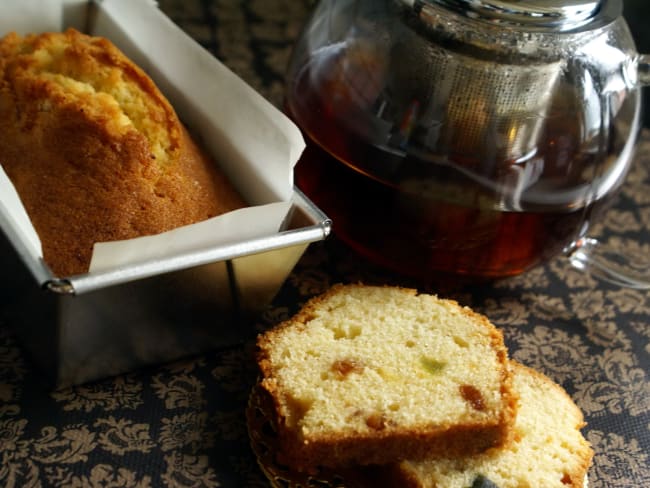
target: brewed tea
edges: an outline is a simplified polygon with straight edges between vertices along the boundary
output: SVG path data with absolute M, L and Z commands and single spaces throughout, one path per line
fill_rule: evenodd
M 616 158 L 624 139 L 616 135 L 615 124 L 605 140 L 589 124 L 600 126 L 602 113 L 595 114 L 595 120 L 585 120 L 583 112 L 572 106 L 559 86 L 531 153 L 509 159 L 498 153 L 496 140 L 509 130 L 499 127 L 492 145 L 463 144 L 463 133 L 455 134 L 454 146 L 436 146 L 431 122 L 422 128 L 424 104 L 416 97 L 399 105 L 381 95 L 383 67 L 366 54 L 351 56 L 348 50 L 345 69 L 331 56 L 308 65 L 290 87 L 286 110 L 304 132 L 308 146 L 295 170 L 296 184 L 334 220 L 333 232 L 356 251 L 377 263 L 401 273 L 425 279 L 451 275 L 474 281 L 516 275 L 559 253 L 585 232 L 590 219 L 601 210 L 625 176 L 627 160 Z M 383 124 L 385 110 L 394 110 L 389 119 L 402 119 L 401 125 Z

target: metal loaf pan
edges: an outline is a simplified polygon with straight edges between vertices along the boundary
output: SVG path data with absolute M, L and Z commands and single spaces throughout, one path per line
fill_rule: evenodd
M 269 236 L 181 256 L 171 260 L 153 261 L 111 272 L 60 279 L 54 278 L 39 282 L 8 234 L 0 233 L 0 266 L 3 278 L 0 282 L 0 308 L 2 321 L 12 326 L 33 360 L 56 387 L 78 384 L 238 343 L 252 336 L 251 322 L 270 302 L 310 243 L 323 239 L 329 234 L 330 224 L 326 217 L 296 189 L 292 210 L 283 231 Z
M 289 210 L 279 231 L 256 237 L 177 254 L 171 257 L 142 260 L 136 264 L 70 277 L 55 277 L 41 260 L 37 260 L 28 252 L 6 209 L 0 204 L 0 322 L 11 325 L 35 364 L 41 367 L 46 379 L 54 388 L 74 385 L 197 354 L 244 341 L 253 335 L 252 321 L 272 300 L 309 244 L 326 238 L 330 231 L 330 220 L 300 192 L 293 188 Z M 90 24 L 88 17 L 100 2 L 63 0 L 66 15 L 74 26 Z

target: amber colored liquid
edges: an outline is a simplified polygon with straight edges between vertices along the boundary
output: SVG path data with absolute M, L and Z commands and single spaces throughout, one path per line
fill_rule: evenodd
M 449 166 L 435 167 L 408 155 L 397 155 L 381 147 L 366 143 L 355 131 L 346 129 L 347 121 L 343 99 L 339 96 L 333 102 L 326 85 L 316 88 L 303 80 L 297 83 L 294 95 L 299 102 L 292 103 L 290 96 L 285 109 L 303 131 L 308 145 L 295 169 L 296 185 L 333 220 L 333 232 L 353 249 L 373 262 L 403 274 L 427 280 L 454 277 L 466 281 L 481 281 L 516 275 L 556 255 L 579 235 L 584 223 L 603 202 L 597 201 L 587 204 L 536 205 L 529 208 L 508 209 L 499 204 L 499 195 Z M 567 166 L 573 158 L 580 158 L 571 130 L 559 121 L 556 129 L 547 134 L 546 168 Z M 417 181 L 424 182 L 425 190 L 418 189 Z

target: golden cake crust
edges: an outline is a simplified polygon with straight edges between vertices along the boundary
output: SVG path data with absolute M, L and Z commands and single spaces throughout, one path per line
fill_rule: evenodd
M 515 414 L 516 397 L 511 388 L 511 381 L 502 334 L 484 317 L 450 300 L 444 300 L 431 296 L 419 296 L 415 290 L 393 287 L 366 287 L 362 285 L 335 285 L 328 292 L 311 300 L 293 317 L 258 338 L 258 362 L 262 375 L 260 385 L 272 398 L 282 461 L 301 471 L 316 466 L 338 467 L 387 463 L 400 459 L 415 459 L 452 453 L 463 455 L 479 452 L 508 442 L 509 428 Z M 287 368 L 304 370 L 304 376 L 323 377 L 323 381 L 344 382 L 356 374 L 354 361 L 333 361 L 333 367 L 316 369 L 310 359 L 294 361 L 291 365 L 283 364 L 283 356 L 291 352 L 279 352 L 281 348 L 303 350 L 301 335 L 307 335 L 315 317 L 330 307 L 339 308 L 330 303 L 330 299 L 348 295 L 353 296 L 366 290 L 395 296 L 417 306 L 417 297 L 433 301 L 455 316 L 455 320 L 471 323 L 472 333 L 482 337 L 480 341 L 488 352 L 490 368 L 494 367 L 493 384 L 488 387 L 497 391 L 497 397 L 482 417 L 465 414 L 438 423 L 429 421 L 429 414 L 437 409 L 433 394 L 436 387 L 434 377 L 431 388 L 431 403 L 421 402 L 415 408 L 422 414 L 415 420 L 402 422 L 396 413 L 402 406 L 393 405 L 375 410 L 363 397 L 366 393 L 377 397 L 376 403 L 382 403 L 382 388 L 383 383 L 365 385 L 361 379 L 357 390 L 351 389 L 353 398 L 336 400 L 345 408 L 349 408 L 349 425 L 344 422 L 337 427 L 326 427 L 317 431 L 308 430 L 302 416 L 312 405 L 304 405 L 305 390 L 292 384 L 286 373 Z M 382 359 L 365 369 L 382 370 L 390 378 L 392 365 L 381 365 Z M 336 348 L 337 339 L 325 339 L 320 346 L 320 352 Z M 420 375 L 417 363 L 414 369 L 405 364 L 405 373 L 413 375 Z M 425 371 L 425 381 L 413 386 L 424 390 L 423 398 L 428 395 Z M 320 356 L 313 346 L 306 346 L 308 355 Z M 394 352 L 377 350 L 377 356 L 386 357 Z M 409 385 L 411 381 L 408 376 L 396 381 Z M 457 385 L 453 382 L 452 395 L 458 397 Z M 364 356 L 364 361 L 373 361 L 371 353 Z M 386 321 L 391 320 L 392 310 L 387 312 Z M 356 310 L 349 308 L 350 317 L 354 317 Z M 391 389 L 392 378 L 384 384 Z M 466 336 L 469 345 L 475 340 Z M 405 406 L 402 411 L 408 412 L 411 407 Z M 460 343 L 464 338 L 453 338 Z M 282 336 L 290 334 L 289 341 Z M 364 369 L 359 367 L 359 377 Z M 470 411 L 478 405 L 471 405 Z M 354 340 L 354 330 L 350 336 Z M 396 343 L 403 340 L 395 338 Z M 465 398 L 471 404 L 473 400 Z
M 213 162 L 190 137 L 171 106 L 149 77 L 107 39 L 85 35 L 71 29 L 61 33 L 47 33 L 22 37 L 12 32 L 0 40 L 0 163 L 12 181 L 42 242 L 45 261 L 56 275 L 63 276 L 87 272 L 94 243 L 154 234 L 200 221 L 246 205 Z

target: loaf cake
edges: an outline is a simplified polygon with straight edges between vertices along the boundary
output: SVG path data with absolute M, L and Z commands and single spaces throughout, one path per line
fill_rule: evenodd
M 585 425 L 582 413 L 562 388 L 544 375 L 520 364 L 511 361 L 513 373 L 513 384 L 520 397 L 518 412 L 514 426 L 514 437 L 510 445 L 468 458 L 453 458 L 430 460 L 418 462 L 405 461 L 396 466 L 392 476 L 385 477 L 391 480 L 390 485 L 406 488 L 463 488 L 479 486 L 490 488 L 515 488 L 528 487 L 561 488 L 582 488 L 594 452 L 579 430 Z
M 400 460 L 445 455 L 467 455 L 506 443 L 516 406 L 502 334 L 484 317 L 454 302 L 404 288 L 355 285 L 336 285 L 323 295 L 313 298 L 294 317 L 259 336 L 257 358 L 261 373 L 260 387 L 271 397 L 282 462 L 302 471 L 317 465 L 331 467 L 390 463 Z
M 150 78 L 107 39 L 88 36 L 71 29 L 64 32 L 22 36 L 12 33 L 0 39 L 0 163 L 14 185 L 42 242 L 44 259 L 54 273 L 63 276 L 87 272 L 94 243 L 154 234 L 199 221 L 242 207 L 245 203 L 212 161 L 192 139 L 169 103 Z

